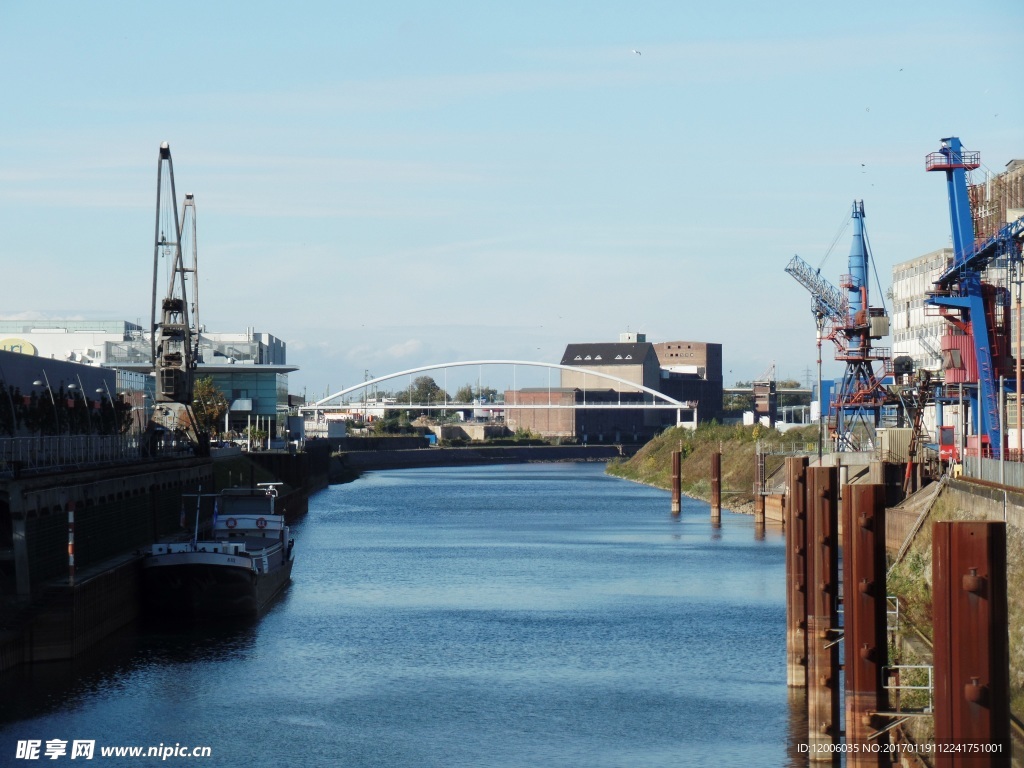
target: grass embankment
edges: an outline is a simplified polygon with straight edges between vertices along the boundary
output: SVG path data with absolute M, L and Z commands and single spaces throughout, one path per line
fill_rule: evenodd
M 699 426 L 696 430 L 680 427 L 668 430 L 652 440 L 630 459 L 608 462 L 608 474 L 661 488 L 672 489 L 672 452 L 679 450 L 682 455 L 680 478 L 681 491 L 687 496 L 710 501 L 712 455 L 717 452 L 721 453 L 722 504 L 725 508 L 739 512 L 752 512 L 756 464 L 755 455 L 758 440 L 776 442 L 790 441 L 794 438 L 791 432 L 784 436 L 777 431 L 760 426 L 727 426 L 713 423 Z M 794 439 L 803 440 L 805 436 L 799 435 Z M 813 427 L 815 440 L 817 436 L 817 428 Z
M 979 517 L 969 510 L 961 509 L 950 498 L 939 498 L 932 507 L 926 524 L 922 526 L 903 558 L 892 567 L 887 579 L 887 591 L 900 599 L 901 620 L 910 624 L 927 639 L 929 643 L 933 642 L 932 573 L 932 523 L 942 521 L 974 520 Z M 1010 646 L 1010 690 L 1011 710 L 1019 719 L 1024 713 L 1024 600 L 1019 596 L 1024 595 L 1024 530 L 1014 525 L 1007 525 L 1007 573 L 1008 615 Z M 907 664 L 921 663 L 920 659 L 909 657 L 897 659 L 894 663 Z

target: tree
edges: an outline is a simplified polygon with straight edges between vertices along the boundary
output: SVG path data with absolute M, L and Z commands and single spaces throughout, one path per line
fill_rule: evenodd
M 397 434 L 402 432 L 400 411 L 385 411 L 384 417 L 376 419 L 372 422 L 372 431 L 374 435 L 381 436 Z
M 404 403 L 443 403 L 452 399 L 441 387 L 439 387 L 431 376 L 420 376 L 415 379 L 410 387 L 395 394 L 395 398 L 399 407 Z
M 779 395 L 779 406 L 805 406 L 810 404 L 811 400 L 811 394 L 793 393 L 785 393 Z M 802 388 L 801 382 L 791 379 L 781 381 L 777 382 L 777 389 L 797 389 Z
M 455 395 L 455 401 L 461 403 L 470 403 L 479 397 L 483 397 L 488 402 L 495 402 L 497 394 L 497 390 L 490 387 L 477 387 L 467 383 L 458 389 Z
M 723 394 L 723 411 L 733 413 L 735 413 L 754 410 L 754 401 L 751 382 L 742 382 L 736 382 L 734 388 L 743 388 L 749 391 L 740 394 L 732 393 Z
M 249 425 L 244 431 L 252 447 L 258 450 L 261 448 L 268 435 L 268 431 L 254 427 Z
M 196 424 L 200 431 L 215 435 L 220 434 L 224 416 L 229 406 L 227 399 L 223 393 L 215 387 L 212 377 L 197 378 L 194 383 L 192 408 Z

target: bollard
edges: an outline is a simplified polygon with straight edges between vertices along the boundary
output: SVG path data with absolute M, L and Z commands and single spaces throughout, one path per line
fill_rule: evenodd
M 671 511 L 673 515 L 681 515 L 681 451 L 674 451 L 672 454 L 672 486 Z
M 716 452 L 712 454 L 711 471 L 711 517 L 713 522 L 720 521 L 721 515 L 721 452 Z
M 787 624 L 787 684 L 792 687 L 807 687 L 807 613 L 806 590 L 807 578 L 806 555 L 807 540 L 806 531 L 806 473 L 808 462 L 807 457 L 791 457 L 786 459 L 787 469 L 787 489 L 784 526 L 786 541 L 786 574 L 787 596 L 786 608 Z
M 835 753 L 834 746 L 841 744 L 839 683 L 838 604 L 838 559 L 837 542 L 838 512 L 838 473 L 835 467 L 813 467 L 807 471 L 808 564 L 808 612 L 807 629 L 808 651 L 808 744 L 811 760 L 831 760 Z
M 951 759 L 939 765 L 955 767 L 968 766 L 1002 767 L 1010 765 L 1009 659 L 1007 592 L 1006 524 L 1002 522 L 961 521 L 935 523 L 933 527 L 933 612 L 935 711 L 934 722 L 936 745 L 960 744 L 981 746 L 982 752 L 959 751 L 947 753 Z
M 75 558 L 74 553 L 75 549 L 74 542 L 75 520 L 75 502 L 67 502 L 66 506 L 67 516 L 68 543 L 67 547 L 68 551 L 68 578 L 69 584 L 73 586 L 75 583 Z
M 845 712 L 847 755 L 847 768 L 891 767 L 888 730 L 875 739 L 868 738 L 885 723 L 871 713 L 889 711 L 887 692 L 883 686 L 883 670 L 888 660 L 886 593 L 885 511 L 885 486 L 876 484 L 846 485 L 843 494 L 843 586 L 845 666 Z
M 766 458 L 765 454 L 758 451 L 755 457 L 756 463 L 756 477 L 754 493 L 754 518 L 755 526 L 764 526 L 765 520 L 766 467 L 765 466 Z

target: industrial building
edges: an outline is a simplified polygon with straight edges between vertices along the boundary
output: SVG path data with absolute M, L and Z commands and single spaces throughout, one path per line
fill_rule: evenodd
M 934 311 L 930 311 L 926 304 L 927 296 L 934 288 L 934 282 L 953 263 L 953 248 L 944 248 L 895 265 L 892 272 L 892 320 L 893 358 L 906 357 L 913 359 L 914 369 L 942 370 L 941 338 L 946 334 L 947 321 Z
M 644 333 L 622 333 L 618 342 L 574 343 L 568 344 L 559 364 L 574 370 L 562 370 L 559 387 L 526 389 L 505 392 L 505 404 L 532 404 L 537 408 L 507 408 L 505 418 L 509 429 L 528 429 L 543 436 L 598 442 L 642 440 L 677 422 L 677 411 L 670 409 L 660 410 L 631 407 L 613 408 L 614 404 L 635 405 L 653 401 L 647 389 L 689 404 L 682 416 L 684 421 L 691 424 L 720 418 L 723 394 L 721 345 L 702 342 L 674 341 L 655 344 L 647 341 Z M 595 408 L 571 408 L 585 403 Z
M 226 427 L 232 431 L 243 431 L 257 417 L 275 429 L 280 414 L 288 410 L 287 374 L 298 369 L 286 363 L 286 344 L 274 335 L 248 330 L 236 333 L 200 332 L 199 360 L 195 376 L 199 378 L 211 377 L 215 388 L 223 393 L 229 404 Z M 0 349 L 48 360 L 112 368 L 147 377 L 152 372 L 150 336 L 140 325 L 126 321 L 2 320 L 0 324 Z

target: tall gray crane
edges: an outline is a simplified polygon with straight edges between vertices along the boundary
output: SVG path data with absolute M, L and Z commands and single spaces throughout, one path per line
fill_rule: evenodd
M 208 451 L 208 436 L 200 431 L 192 410 L 195 373 L 199 358 L 198 295 L 198 277 L 194 197 L 188 194 L 179 220 L 171 154 L 168 143 L 164 141 L 159 149 L 151 327 L 151 353 L 156 380 L 155 405 L 151 425 L 173 432 L 183 433 L 194 443 L 197 453 L 204 454 Z M 166 292 L 158 303 L 158 288 L 162 261 L 167 282 Z M 191 251 L 188 263 L 183 252 L 183 230 Z

